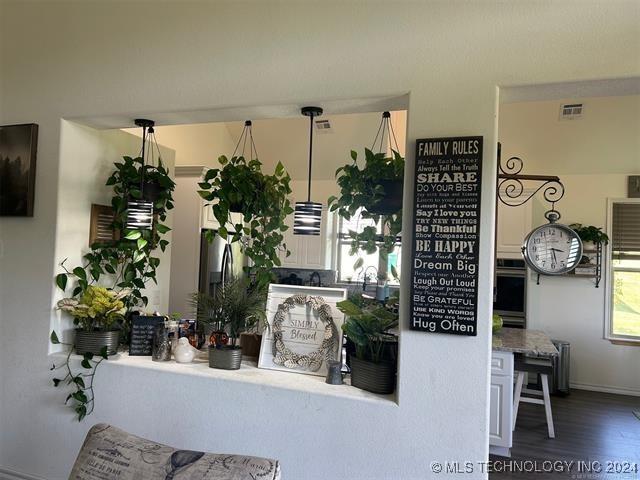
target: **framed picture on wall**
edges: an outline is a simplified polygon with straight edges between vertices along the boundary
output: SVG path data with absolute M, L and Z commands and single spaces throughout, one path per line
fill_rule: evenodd
M 23 124 L 17 125 L 0 126 L 0 216 L 33 216 L 35 187 L 36 159 L 38 128 L 38 124 Z

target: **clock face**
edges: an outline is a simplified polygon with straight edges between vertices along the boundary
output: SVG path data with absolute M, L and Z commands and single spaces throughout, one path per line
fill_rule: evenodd
M 527 264 L 536 272 L 548 275 L 559 275 L 571 271 L 579 262 L 582 256 L 582 243 L 575 231 L 561 224 L 547 224 L 537 228 L 530 233 L 525 240 L 523 252 Z

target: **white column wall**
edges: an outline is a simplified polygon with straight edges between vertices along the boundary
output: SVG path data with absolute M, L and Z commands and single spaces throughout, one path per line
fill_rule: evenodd
M 490 343 L 491 258 L 493 249 L 496 85 L 549 82 L 640 74 L 637 46 L 640 34 L 636 2 L 562 3 L 486 2 L 358 3 L 183 3 L 111 3 L 11 2 L 2 4 L 0 50 L 2 117 L 4 123 L 37 122 L 40 128 L 35 218 L 0 219 L 2 290 L 0 294 L 2 393 L 0 400 L 0 466 L 50 479 L 65 478 L 84 435 L 93 422 L 107 421 L 134 433 L 188 448 L 255 454 L 280 458 L 287 479 L 436 479 L 429 469 L 430 461 L 479 461 L 487 458 L 488 374 Z M 484 135 L 484 153 L 478 337 L 468 338 L 409 332 L 406 309 L 402 315 L 399 405 L 387 407 L 229 382 L 108 366 L 99 374 L 96 413 L 80 424 L 61 406 L 61 393 L 50 386 L 47 338 L 51 314 L 58 193 L 60 119 L 96 115 L 143 114 L 234 106 L 322 103 L 329 100 L 400 94 L 409 92 L 407 172 L 413 172 L 415 138 L 460 135 Z M 406 177 L 405 201 L 411 200 L 413 179 Z M 409 229 L 412 208 L 405 203 L 405 230 Z M 403 263 L 411 262 L 409 250 L 405 249 Z M 404 290 L 401 304 L 409 304 Z M 461 473 L 447 478 L 469 478 Z

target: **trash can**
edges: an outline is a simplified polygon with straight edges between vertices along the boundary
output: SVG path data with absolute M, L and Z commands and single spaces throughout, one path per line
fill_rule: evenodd
M 559 352 L 557 357 L 552 357 L 553 371 L 553 379 L 551 389 L 551 394 L 563 396 L 570 394 L 570 343 L 562 340 L 551 340 Z

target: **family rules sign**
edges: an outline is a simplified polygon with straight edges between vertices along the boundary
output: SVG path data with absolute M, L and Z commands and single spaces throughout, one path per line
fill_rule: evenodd
M 452 137 L 417 140 L 414 192 L 414 208 L 410 308 L 410 329 L 415 330 L 471 336 L 477 335 L 478 270 L 481 182 L 483 137 Z

